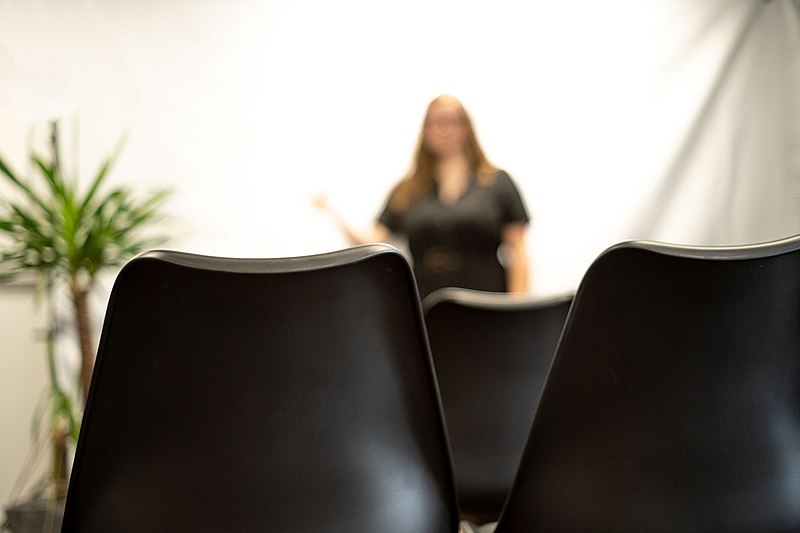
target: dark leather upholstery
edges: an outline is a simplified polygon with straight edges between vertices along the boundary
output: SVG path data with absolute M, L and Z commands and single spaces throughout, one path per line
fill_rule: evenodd
M 724 248 L 694 248 L 639 242 L 621 244 L 603 253 L 588 270 L 576 295 L 540 404 L 517 478 L 496 533 L 543 531 L 603 531 L 626 532 L 659 531 L 800 531 L 800 238 L 759 245 Z
M 224 259 L 169 252 L 150 252 L 132 260 L 120 273 L 110 299 L 69 490 L 63 531 L 68 532 L 282 532 L 293 533 L 406 531 L 440 533 L 457 531 L 458 521 L 448 449 L 416 287 L 407 262 L 392 246 L 369 245 L 327 254 L 289 259 Z
M 514 478 L 547 373 L 572 299 L 571 295 L 542 300 L 516 294 L 479 292 L 466 289 L 446 288 L 434 292 L 424 300 L 423 305 L 452 451 L 456 485 L 462 517 L 478 524 L 497 520 Z

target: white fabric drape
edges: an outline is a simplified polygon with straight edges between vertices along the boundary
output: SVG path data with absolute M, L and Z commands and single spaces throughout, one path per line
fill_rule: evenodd
M 648 238 L 695 244 L 738 244 L 764 241 L 800 233 L 800 17 L 796 6 L 787 1 L 757 2 L 725 8 L 739 11 L 717 53 L 713 67 L 685 120 L 685 128 L 676 139 L 677 147 L 658 177 L 638 218 L 632 220 L 632 233 Z M 701 54 L 711 32 L 685 36 L 688 55 Z M 712 30 L 719 13 L 707 12 L 704 27 Z

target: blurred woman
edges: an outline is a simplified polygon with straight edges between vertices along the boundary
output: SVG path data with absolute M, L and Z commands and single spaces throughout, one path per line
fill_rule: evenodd
M 412 258 L 414 272 L 422 298 L 437 288 L 451 286 L 488 291 L 524 291 L 528 289 L 528 262 L 525 238 L 530 219 L 519 191 L 508 174 L 490 164 L 479 144 L 470 119 L 462 104 L 454 96 L 444 95 L 434 99 L 428 106 L 413 164 L 407 176 L 394 187 L 372 230 L 359 233 L 348 226 L 342 218 L 331 211 L 324 199 L 318 199 L 317 205 L 328 210 L 354 243 L 389 242 L 398 237 L 406 238 Z

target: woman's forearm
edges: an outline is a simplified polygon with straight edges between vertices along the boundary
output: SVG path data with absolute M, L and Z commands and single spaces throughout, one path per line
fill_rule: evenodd
M 523 292 L 529 290 L 529 269 L 528 254 L 526 244 L 526 240 L 527 224 L 521 223 L 512 223 L 505 228 L 503 236 L 505 245 L 509 252 L 507 257 L 506 272 L 506 283 L 508 292 Z

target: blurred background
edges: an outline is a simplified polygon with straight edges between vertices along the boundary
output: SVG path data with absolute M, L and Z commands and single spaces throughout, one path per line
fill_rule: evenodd
M 145 191 L 166 185 L 175 191 L 165 209 L 169 214 L 160 229 L 172 236 L 168 248 L 210 255 L 269 257 L 318 253 L 349 246 L 346 238 L 310 200 L 322 193 L 355 225 L 371 225 L 396 180 L 407 171 L 428 101 L 444 92 L 460 97 L 470 114 L 489 159 L 516 179 L 533 218 L 530 234 L 532 292 L 542 296 L 574 290 L 591 261 L 607 247 L 625 239 L 647 239 L 689 244 L 718 245 L 766 241 L 800 233 L 800 4 L 791 0 L 623 0 L 555 2 L 408 0 L 404 2 L 251 0 L 0 0 L 0 154 L 23 174 L 30 173 L 29 149 L 38 146 L 45 152 L 50 119 L 61 120 L 66 170 L 89 177 L 125 135 L 125 146 L 110 179 Z M 0 375 L 12 376 L 1 401 L 3 422 L 28 424 L 40 374 L 41 344 L 30 334 L 39 312 L 14 289 L 0 293 L 3 322 Z M 0 501 L 8 494 L 17 466 L 0 467 Z M 93 301 L 97 321 L 101 321 L 113 273 Z M 18 449 L 0 439 L 0 458 L 16 454 Z

